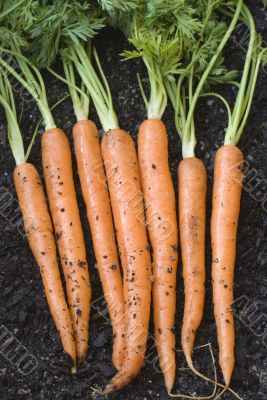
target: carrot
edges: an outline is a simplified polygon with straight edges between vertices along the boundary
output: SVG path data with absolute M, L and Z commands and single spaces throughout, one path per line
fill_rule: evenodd
M 147 69 L 149 88 L 149 97 L 146 96 L 140 78 L 138 77 L 139 84 L 144 103 L 146 107 L 147 119 L 139 126 L 138 141 L 138 155 L 140 167 L 141 179 L 146 211 L 146 221 L 152 249 L 153 283 L 152 287 L 154 328 L 155 341 L 161 369 L 163 373 L 167 390 L 170 394 L 175 380 L 176 367 L 175 346 L 176 280 L 178 257 L 178 232 L 175 197 L 173 184 L 168 161 L 168 139 L 165 126 L 161 119 L 167 106 L 167 94 L 163 79 L 168 76 L 180 66 L 183 45 L 183 40 L 177 28 L 177 21 L 185 18 L 193 23 L 184 24 L 186 31 L 185 36 L 193 38 L 195 21 L 186 9 L 177 9 L 176 16 L 172 20 L 173 8 L 168 2 L 162 2 L 162 10 L 149 1 L 144 3 L 142 8 L 135 11 L 132 17 L 130 30 L 127 26 L 125 33 L 130 43 L 134 46 L 133 50 L 124 51 L 121 55 L 128 59 L 141 57 Z
M 123 130 L 119 129 L 118 121 L 113 106 L 111 92 L 103 71 L 95 49 L 93 54 L 100 74 L 100 78 L 96 72 L 82 45 L 71 46 L 71 58 L 93 101 L 103 129 L 105 133 L 101 143 L 101 147 L 106 173 L 109 190 L 116 234 L 123 273 L 123 286 L 125 309 L 125 324 L 126 328 L 125 337 L 125 357 L 121 368 L 102 393 L 108 394 L 116 391 L 128 384 L 138 373 L 142 366 L 145 354 L 150 312 L 151 280 L 151 266 L 145 222 L 143 199 L 136 150 L 131 136 Z
M 168 392 L 170 392 L 174 383 L 176 365 L 175 358 L 175 336 L 174 332 L 176 301 L 176 278 L 178 255 L 177 249 L 178 240 L 175 195 L 171 176 L 168 163 L 168 147 L 166 129 L 164 123 L 158 119 L 148 119 L 142 123 L 139 129 L 138 140 L 138 155 L 141 175 L 142 187 L 144 194 L 146 209 L 146 217 L 149 235 L 153 251 L 153 285 L 152 289 L 153 299 L 153 306 L 155 341 L 159 357 L 160 365 L 165 377 L 165 381 Z
M 87 214 L 92 236 L 95 255 L 106 302 L 108 306 L 114 337 L 113 355 L 112 357 L 114 366 L 119 369 L 122 364 L 124 356 L 124 338 L 125 334 L 123 286 L 119 263 L 110 203 L 106 181 L 98 134 L 94 123 L 88 120 L 89 108 L 89 96 L 82 76 L 80 88 L 76 86 L 75 71 L 75 63 L 70 59 L 73 55 L 72 46 L 75 42 L 76 48 L 84 48 L 84 41 L 88 39 L 87 46 L 83 51 L 84 60 L 91 57 L 91 50 L 87 51 L 91 44 L 91 40 L 96 34 L 99 29 L 103 27 L 104 17 L 92 10 L 88 2 L 68 4 L 68 11 L 62 19 L 62 6 L 61 2 L 55 2 L 47 7 L 46 1 L 34 8 L 35 14 L 38 19 L 38 30 L 34 24 L 29 30 L 32 37 L 32 50 L 39 66 L 48 68 L 52 74 L 67 84 L 69 89 L 77 122 L 73 129 L 73 135 L 75 151 L 83 196 L 87 209 Z M 61 57 L 64 71 L 65 78 L 55 72 L 49 68 L 57 54 Z M 79 31 L 73 28 L 79 25 Z
M 122 366 L 124 357 L 125 337 L 124 304 L 123 289 L 114 231 L 110 201 L 106 180 L 98 134 L 95 124 L 91 121 L 87 120 L 80 120 L 75 125 L 73 129 L 73 136 L 78 169 L 83 195 L 87 208 L 87 214 L 91 230 L 98 269 L 103 287 L 104 294 L 108 307 L 114 335 L 113 357 L 112 357 L 114 366 L 118 369 Z
M 123 285 L 119 262 L 110 202 L 101 150 L 97 129 L 94 123 L 88 119 L 89 109 L 89 97 L 82 80 L 81 88 L 76 86 L 74 67 L 74 62 L 67 55 L 71 56 L 71 51 L 65 50 L 62 60 L 66 79 L 65 79 L 49 68 L 50 72 L 68 85 L 72 101 L 75 114 L 78 121 L 73 128 L 73 136 L 76 158 L 83 196 L 87 209 L 87 214 L 93 240 L 94 250 L 101 282 L 103 287 L 104 295 L 108 308 L 112 326 L 114 340 L 112 360 L 115 368 L 119 370 L 123 363 L 125 350 L 125 327 L 124 308 Z M 85 60 L 89 57 L 85 54 Z
M 112 129 L 104 135 L 101 146 L 108 182 L 115 225 L 117 232 L 117 237 L 120 255 L 124 273 L 125 320 L 127 329 L 126 334 L 126 350 L 125 359 L 121 369 L 106 387 L 103 393 L 109 394 L 120 389 L 126 385 L 137 375 L 143 364 L 146 347 L 146 340 L 148 332 L 148 325 L 150 312 L 151 268 L 149 251 L 146 232 L 139 170 L 136 152 L 132 139 L 128 133 L 119 129 Z
M 61 339 L 62 344 L 65 352 L 71 356 L 72 360 L 76 363 L 76 349 L 74 339 L 72 322 L 69 309 L 66 303 L 65 296 L 60 276 L 59 268 L 57 263 L 56 248 L 52 225 L 45 199 L 44 193 L 39 175 L 37 171 L 33 165 L 29 163 L 24 163 L 17 166 L 14 171 L 14 179 L 20 207 L 23 217 L 25 229 L 31 250 L 39 267 L 47 301 Z
M 72 321 L 61 281 L 56 252 L 56 247 L 52 224 L 47 205 L 40 177 L 35 167 L 26 161 L 34 141 L 34 135 L 25 155 L 21 132 L 18 123 L 14 98 L 10 83 L 7 76 L 0 75 L 0 102 L 6 112 L 8 137 L 11 149 L 16 162 L 16 167 L 14 171 L 14 178 L 15 186 L 27 236 L 28 242 L 37 263 L 39 267 L 47 301 L 57 329 L 59 333 L 64 350 L 73 360 L 75 371 L 76 357 L 76 348 L 74 338 Z
M 254 20 L 247 6 L 243 4 L 241 12 L 242 19 L 249 28 L 249 41 L 245 64 L 238 90 L 235 104 L 233 110 L 224 98 L 222 98 L 227 108 L 229 119 L 223 146 L 217 151 L 215 159 L 213 197 L 211 223 L 212 263 L 213 293 L 214 312 L 220 353 L 219 358 L 224 380 L 228 388 L 233 372 L 235 359 L 234 355 L 235 335 L 232 305 L 234 298 L 233 294 L 234 278 L 234 269 L 236 254 L 237 229 L 240 206 L 243 174 L 242 169 L 243 165 L 243 154 L 236 146 L 243 132 L 249 113 L 255 89 L 260 66 L 262 62 L 267 62 L 267 49 L 262 49 L 260 40 L 257 36 Z
M 193 350 L 195 334 L 201 322 L 203 315 L 205 295 L 205 229 L 206 207 L 207 174 L 206 169 L 202 161 L 195 157 L 187 158 L 180 162 L 178 169 L 179 214 L 180 237 L 181 245 L 183 268 L 184 287 L 185 297 L 184 313 L 182 329 L 182 348 L 188 364 L 192 365 L 191 355 Z
M 233 300 L 233 290 L 234 268 L 236 253 L 236 240 L 238 220 L 239 215 L 243 173 L 242 172 L 243 156 L 241 151 L 234 145 L 225 145 L 218 150 L 215 160 L 212 210 L 211 229 L 212 257 L 212 268 L 213 290 L 214 311 L 217 328 L 220 353 L 220 364 L 226 385 L 229 385 L 233 370 L 234 364 L 234 323 L 232 306 Z
M 73 325 L 78 360 L 82 360 L 86 357 L 88 346 L 88 337 L 91 290 L 84 240 L 77 201 L 73 179 L 71 153 L 67 137 L 63 131 L 56 128 L 54 119 L 48 104 L 44 82 L 42 77 L 36 66 L 21 54 L 20 50 L 4 50 L 15 58 L 21 70 L 20 74 L 4 60 L 0 59 L 1 66 L 18 80 L 33 97 L 36 101 L 45 125 L 45 132 L 42 136 L 42 160 L 50 210 L 54 227 L 63 270 L 66 282 L 67 294 Z
M 200 14 L 200 29 L 195 45 L 188 49 L 187 57 L 190 61 L 184 70 L 180 72 L 176 83 L 174 75 L 165 79 L 165 85 L 174 109 L 176 126 L 179 135 L 182 141 L 182 151 L 183 159 L 179 165 L 178 170 L 179 216 L 179 224 L 183 270 L 185 300 L 181 339 L 182 348 L 189 367 L 199 377 L 218 386 L 221 385 L 197 371 L 193 364 L 192 357 L 196 333 L 203 318 L 205 295 L 205 230 L 206 208 L 207 174 L 203 161 L 195 157 L 196 138 L 195 131 L 194 115 L 196 104 L 212 71 L 215 81 L 231 79 L 231 74 L 227 77 L 221 77 L 222 71 L 219 57 L 237 22 L 241 11 L 242 1 L 239 1 L 230 24 L 216 34 L 212 32 L 209 33 L 204 29 L 208 20 L 213 24 L 217 25 L 218 19 L 216 12 L 216 2 L 212 6 L 207 2 L 205 14 Z M 198 63 L 198 58 L 205 54 L 207 58 L 207 64 Z M 210 43 L 210 48 L 215 50 L 207 54 L 206 42 Z M 202 21 L 203 15 L 207 15 L 208 19 Z
M 50 209 L 52 217 L 63 270 L 66 282 L 67 295 L 74 327 L 74 332 L 77 349 L 77 355 L 80 361 L 86 357 L 88 346 L 89 320 L 91 290 L 83 236 L 73 178 L 71 154 L 69 144 L 67 137 L 63 131 L 57 128 L 53 128 L 45 132 L 42 136 L 42 160 L 45 180 Z

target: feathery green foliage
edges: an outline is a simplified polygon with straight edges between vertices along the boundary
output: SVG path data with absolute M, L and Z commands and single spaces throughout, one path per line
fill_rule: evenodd
M 143 0 L 97 0 L 100 5 L 101 5 L 102 9 L 106 11 L 110 15 L 114 15 L 114 13 L 121 12 L 129 12 L 138 8 L 139 8 L 140 4 Z
M 24 48 L 28 45 L 26 37 L 25 38 L 24 33 L 29 27 L 33 22 L 34 18 L 33 15 L 36 8 L 38 2 L 34 0 L 26 1 L 28 0 L 22 0 L 18 1 L 13 0 L 6 2 L 2 2 L 0 5 L 0 40 L 1 46 L 8 48 Z
M 181 60 L 188 49 L 194 45 L 195 41 L 195 35 L 199 32 L 201 27 L 199 22 L 195 16 L 195 10 L 188 3 L 183 0 L 149 0 L 132 15 L 130 29 L 124 32 L 130 31 L 128 39 L 135 49 L 131 51 L 127 50 L 122 54 L 124 58 L 130 59 L 131 58 L 142 57 L 147 68 L 150 88 L 150 96 L 147 100 L 142 87 L 141 89 L 147 109 L 148 118 L 161 118 L 167 105 L 167 94 L 164 85 L 164 79 L 173 79 L 174 75 L 179 73 L 181 69 Z
M 136 28 L 135 36 L 130 39 L 130 43 L 136 48 L 132 51 L 126 51 L 122 54 L 125 58 L 129 59 L 138 57 L 142 57 L 147 69 L 149 78 L 150 90 L 150 99 L 148 100 L 144 94 L 143 88 L 142 90 L 144 100 L 147 108 L 148 118 L 161 118 L 167 104 L 167 95 L 164 87 L 163 78 L 166 77 L 170 77 L 177 73 L 180 65 L 180 60 L 182 51 L 179 39 L 178 37 L 173 38 L 166 33 L 153 29 L 155 30 L 140 29 Z
M 192 6 L 196 6 L 196 13 L 201 23 L 201 27 L 197 39 L 185 54 L 185 69 L 178 77 L 177 81 L 165 79 L 165 83 L 167 91 L 175 111 L 175 120 L 177 130 L 182 140 L 183 146 L 183 157 L 193 157 L 196 140 L 195 135 L 194 112 L 198 99 L 211 84 L 233 82 L 236 77 L 236 71 L 228 71 L 224 65 L 224 60 L 222 52 L 240 16 L 242 1 L 232 2 L 219 0 L 197 1 L 191 0 Z M 236 6 L 232 20 L 229 26 L 218 17 L 218 10 L 223 7 L 231 10 L 235 4 Z
M 61 48 L 66 47 L 70 44 L 76 44 L 80 41 L 86 42 L 90 38 L 94 37 L 98 31 L 104 26 L 104 18 L 99 16 L 99 11 L 87 1 L 73 0 L 55 0 L 52 3 L 46 0 L 39 4 L 35 11 L 36 15 L 36 19 L 30 30 L 30 35 L 33 40 L 31 46 L 31 51 L 35 62 L 41 67 L 50 66 Z

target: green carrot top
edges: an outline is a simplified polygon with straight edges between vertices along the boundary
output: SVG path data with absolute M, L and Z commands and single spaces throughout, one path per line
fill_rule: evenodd
M 244 67 L 240 81 L 238 84 L 238 91 L 233 111 L 225 99 L 222 99 L 227 109 L 228 115 L 228 123 L 224 143 L 227 144 L 237 144 L 242 134 L 250 112 L 260 67 L 261 64 L 267 64 L 267 48 L 262 48 L 262 40 L 261 35 L 257 34 L 253 17 L 248 7 L 243 3 L 241 14 L 241 21 L 249 28 L 249 42 Z
M 86 42 L 88 38 L 94 36 L 97 30 L 103 26 L 103 18 L 98 17 L 97 10 L 87 2 L 83 2 L 76 0 L 56 0 L 52 3 L 46 0 L 42 1 L 29 0 L 28 2 L 24 1 L 12 2 L 11 6 L 12 12 L 3 10 L 4 16 L 1 21 L 6 40 L 1 39 L 1 47 L 2 57 L 0 57 L 0 66 L 11 74 L 26 88 L 36 101 L 39 109 L 43 118 L 46 130 L 56 127 L 47 99 L 45 85 L 41 74 L 39 68 L 50 65 L 54 60 L 59 50 L 68 42 L 75 43 L 82 41 Z M 21 70 L 19 73 L 17 66 L 10 62 L 11 57 L 15 60 Z M 84 99 L 81 106 L 88 107 L 88 101 Z M 21 53 L 26 51 L 31 57 L 26 57 Z M 8 62 L 3 54 L 10 56 Z M 68 68 L 69 74 L 71 74 L 71 68 Z
M 14 98 L 11 86 L 9 80 L 5 74 L 1 73 L 0 76 L 0 103 L 5 111 L 7 122 L 7 130 L 8 140 L 17 166 L 26 162 L 27 157 L 25 153 L 22 137 L 17 118 L 17 114 L 16 109 Z M 27 154 L 30 153 L 28 149 Z
M 128 25 L 123 27 L 125 35 L 128 37 L 130 43 L 134 46 L 135 50 L 126 50 L 122 55 L 127 59 L 141 57 L 143 60 L 148 72 L 150 96 L 148 100 L 145 94 L 139 77 L 139 83 L 147 110 L 147 114 L 148 118 L 152 118 L 161 119 L 167 104 L 167 95 L 164 83 L 164 79 L 174 79 L 173 77 L 182 71 L 181 61 L 187 52 L 196 42 L 195 36 L 200 32 L 200 21 L 197 19 L 195 7 L 188 2 L 177 0 L 173 1 L 167 0 L 149 0 L 141 7 L 134 12 Z M 118 16 L 118 25 L 120 25 L 119 21 L 122 16 Z
M 186 54 L 184 60 L 184 71 L 180 73 L 176 80 L 172 79 L 165 79 L 165 85 L 170 99 L 175 111 L 175 121 L 177 130 L 182 141 L 182 149 L 183 157 L 194 157 L 194 151 L 196 143 L 194 116 L 195 107 L 200 96 L 203 96 L 209 85 L 228 82 L 229 83 L 234 82 L 236 75 L 236 71 L 228 71 L 223 64 L 224 60 L 222 52 L 234 29 L 238 21 L 241 12 L 243 0 L 231 1 L 225 1 L 209 0 L 196 2 L 192 1 L 192 3 L 198 3 L 197 14 L 201 24 L 201 28 L 196 43 L 189 50 Z M 231 10 L 231 20 L 229 25 L 222 21 L 221 14 L 222 9 Z
M 91 40 L 104 25 L 105 16 L 100 13 L 100 8 L 96 4 L 92 5 L 91 2 L 70 1 L 56 0 L 51 6 L 46 7 L 49 2 L 45 1 L 43 5 L 39 6 L 37 12 L 39 21 L 35 22 L 29 31 L 30 37 L 32 41 L 31 50 L 33 57 L 39 65 L 49 67 L 57 54 L 61 55 L 65 74 L 65 79 L 51 70 L 50 71 L 60 79 L 67 83 L 69 88 L 77 120 L 87 119 L 89 111 L 89 94 L 93 101 L 104 130 L 108 130 L 119 126 L 113 107 L 110 90 L 99 61 L 95 49 L 93 52 L 99 74 L 97 74 L 91 60 Z M 119 9 L 128 10 L 132 6 L 134 2 L 128 1 L 123 2 L 119 1 L 112 2 L 106 1 L 99 1 L 106 13 L 112 13 L 112 9 Z M 75 70 L 77 70 L 81 79 L 81 84 L 79 88 L 77 82 L 75 75 Z

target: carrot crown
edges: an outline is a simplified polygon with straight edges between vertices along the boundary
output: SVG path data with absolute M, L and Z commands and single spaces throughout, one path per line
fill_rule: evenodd
M 12 51 L 4 48 L 0 48 L 0 51 L 14 57 L 21 70 L 20 74 L 7 62 L 2 58 L 0 58 L 0 65 L 18 80 L 32 96 L 35 100 L 37 104 L 41 114 L 44 121 L 45 127 L 46 130 L 51 129 L 56 127 L 54 120 L 48 104 L 45 86 L 42 76 L 37 68 L 25 57 L 21 53 L 19 49 L 14 49 L 14 45 Z
M 110 90 L 99 61 L 95 49 L 94 52 L 94 57 L 100 74 L 96 73 L 91 61 L 91 40 L 104 25 L 104 19 L 98 7 L 87 2 L 81 5 L 79 1 L 70 1 L 56 0 L 51 6 L 49 1 L 45 1 L 43 5 L 39 5 L 37 15 L 40 15 L 40 21 L 34 24 L 29 30 L 32 41 L 30 48 L 34 57 L 37 61 L 38 65 L 49 67 L 57 53 L 61 56 L 65 75 L 65 79 L 50 69 L 52 73 L 68 85 L 74 108 L 74 110 L 77 120 L 87 119 L 89 112 L 89 95 L 92 98 L 104 130 L 106 131 L 110 129 L 118 127 L 118 122 L 113 107 Z M 122 9 L 126 11 L 137 2 L 131 1 L 118 1 L 112 2 L 103 0 L 99 2 L 107 14 L 111 14 L 114 9 Z M 75 76 L 75 68 L 81 77 L 81 86 L 78 88 Z
M 237 144 L 242 134 L 249 115 L 255 90 L 258 75 L 261 63 L 267 64 L 267 48 L 262 48 L 262 40 L 261 36 L 257 34 L 255 26 L 254 20 L 247 6 L 243 3 L 241 14 L 241 21 L 245 23 L 249 29 L 249 41 L 244 68 L 241 79 L 238 85 L 238 91 L 234 108 L 231 111 L 231 108 L 227 101 L 223 98 L 222 99 L 227 109 L 228 115 L 228 126 L 226 131 L 224 143 L 227 144 Z
M 69 47 L 67 55 L 68 59 L 74 63 L 76 68 L 92 99 L 98 115 L 102 126 L 105 132 L 109 131 L 111 129 L 115 129 L 119 127 L 117 117 L 113 107 L 113 103 L 110 89 L 99 60 L 96 50 L 93 48 L 93 54 L 99 73 L 97 74 L 87 53 L 84 47 L 81 43 Z
M 204 90 L 211 84 L 216 83 L 233 82 L 236 75 L 235 71 L 228 72 L 223 64 L 223 57 L 222 52 L 235 27 L 241 12 L 243 1 L 239 0 L 232 2 L 224 1 L 210 0 L 201 4 L 198 10 L 198 17 L 201 23 L 201 27 L 196 44 L 188 51 L 184 58 L 184 69 L 179 75 L 177 82 L 173 79 L 165 79 L 165 84 L 167 91 L 175 112 L 175 121 L 177 130 L 182 141 L 182 148 L 183 158 L 195 156 L 194 151 L 196 143 L 194 117 L 195 108 L 199 97 L 205 95 Z M 219 22 L 215 11 L 222 11 L 224 8 L 234 10 L 231 14 L 232 19 L 228 27 L 224 22 Z
M 45 88 L 42 76 L 38 70 L 27 58 L 23 56 L 22 51 L 28 48 L 28 39 L 24 33 L 32 23 L 34 19 L 34 13 L 38 2 L 32 0 L 30 1 L 23 0 L 15 2 L 17 1 L 4 2 L 9 4 L 10 8 L 3 6 L 1 9 L 0 22 L 1 20 L 1 39 L 0 50 L 1 54 L 0 59 L 0 67 L 7 73 L 9 73 L 17 79 L 33 97 L 36 101 L 45 123 L 46 129 L 49 129 L 55 127 L 54 120 L 48 105 Z M 19 66 L 20 71 L 17 70 Z
M 166 89 L 164 85 L 164 79 L 173 79 L 173 76 L 181 72 L 181 59 L 190 47 L 194 45 L 196 33 L 200 31 L 200 24 L 195 15 L 195 9 L 189 4 L 191 2 L 163 0 L 148 0 L 141 8 L 134 12 L 131 20 L 130 29 L 124 29 L 124 32 L 128 38 L 129 42 L 134 46 L 135 50 L 127 50 L 122 53 L 123 58 L 130 59 L 140 57 L 142 58 L 147 69 L 148 74 L 150 95 L 148 100 L 145 93 L 138 74 L 138 80 L 147 110 L 147 114 L 148 118 L 152 118 L 161 119 L 167 104 L 167 96 Z
M 2 72 L 0 75 L 0 102 L 4 109 L 6 114 L 7 122 L 7 131 L 9 143 L 14 157 L 17 165 L 22 164 L 26 161 L 26 159 L 22 137 L 20 129 L 17 120 L 17 116 L 15 103 L 11 85 L 8 78 Z

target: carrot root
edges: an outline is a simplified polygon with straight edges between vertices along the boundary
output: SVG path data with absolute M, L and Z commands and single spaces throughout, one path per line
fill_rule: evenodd
M 29 163 L 25 163 L 17 166 L 14 171 L 14 180 L 20 206 L 22 213 L 25 229 L 30 247 L 39 267 L 47 301 L 53 318 L 61 339 L 64 350 L 72 359 L 76 366 L 76 351 L 74 339 L 73 328 L 70 312 L 66 301 L 63 286 L 61 281 L 59 268 L 57 262 L 56 247 L 52 224 L 46 203 L 45 197 L 40 177 L 37 171 L 33 165 Z
M 176 303 L 176 277 L 178 258 L 178 233 L 175 197 L 172 179 L 169 168 L 168 157 L 168 142 L 166 129 L 164 123 L 158 119 L 148 119 L 143 122 L 139 128 L 138 141 L 138 156 L 146 210 L 146 218 L 150 240 L 153 252 L 153 276 L 154 278 L 152 287 L 155 341 L 159 358 L 160 367 L 164 375 L 166 387 L 169 393 L 172 389 L 175 377 L 176 364 L 175 357 L 175 335 L 174 331 Z
M 69 143 L 66 135 L 62 130 L 55 128 L 45 132 L 42 137 L 42 159 L 45 179 L 50 209 L 54 226 L 62 267 L 66 282 L 66 290 L 73 323 L 78 359 L 81 361 L 85 359 L 88 349 L 89 321 L 91 289 L 83 235 L 73 178 L 71 154 Z
M 97 128 L 93 122 L 88 120 L 83 120 L 76 123 L 73 129 L 73 136 L 79 176 L 84 200 L 87 208 L 87 215 L 91 231 L 94 249 L 98 270 L 109 312 L 114 335 L 113 352 L 112 358 L 114 366 L 119 370 L 123 364 L 125 343 L 125 326 L 124 307 L 123 286 L 114 231 L 110 201 L 102 157 Z
M 214 180 L 212 206 L 211 229 L 212 259 L 212 272 L 214 313 L 215 317 L 220 354 L 219 359 L 226 386 L 229 386 L 234 367 L 234 320 L 232 307 L 233 301 L 234 268 L 236 253 L 236 243 L 238 219 L 239 216 L 243 174 L 242 170 L 243 164 L 243 156 L 241 151 L 234 145 L 224 145 L 218 150 L 215 159 Z
M 151 264 L 145 224 L 143 200 L 141 188 L 140 176 L 135 147 L 131 136 L 125 131 L 118 129 L 113 129 L 104 135 L 101 145 L 108 183 L 117 237 L 123 272 L 125 311 L 126 337 L 125 341 L 126 345 L 124 362 L 120 370 L 112 379 L 105 389 L 103 393 L 110 394 L 120 389 L 126 385 L 137 375 L 143 364 L 147 338 L 150 312 L 151 282 Z
M 205 230 L 206 208 L 207 175 L 205 167 L 202 161 L 196 158 L 186 158 L 180 162 L 178 169 L 179 214 L 180 235 L 183 271 L 185 300 L 183 321 L 182 328 L 182 349 L 187 360 L 191 362 L 191 357 L 194 345 L 195 337 L 196 332 L 201 322 L 203 315 L 205 295 Z

